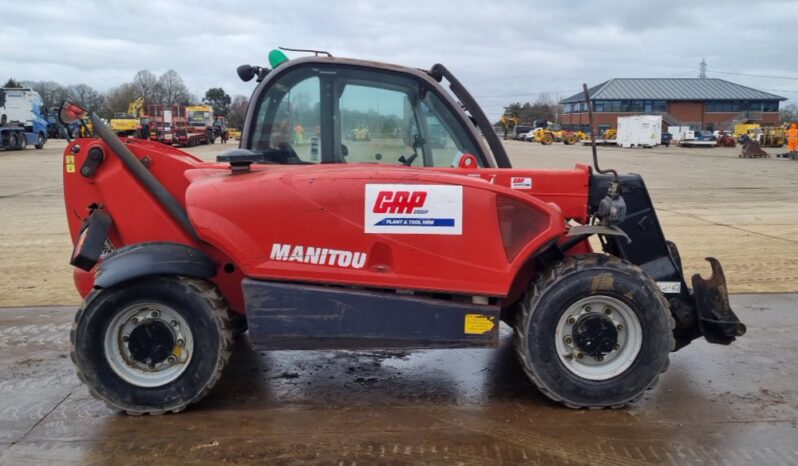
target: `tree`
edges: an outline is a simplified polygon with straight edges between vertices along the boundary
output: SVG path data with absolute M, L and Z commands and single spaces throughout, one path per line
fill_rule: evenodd
M 69 99 L 73 102 L 89 110 L 97 110 L 101 108 L 103 103 L 103 96 L 98 93 L 95 89 L 85 84 L 80 84 L 76 85 L 72 85 L 68 87 L 69 95 Z
M 48 111 L 53 108 L 60 106 L 63 101 L 69 99 L 69 90 L 60 84 L 52 81 L 42 81 L 34 82 L 26 81 L 23 84 L 35 91 L 39 94 L 43 101 L 44 106 Z
M 161 103 L 166 106 L 170 107 L 175 104 L 184 104 L 190 101 L 189 92 L 182 79 L 176 71 L 170 69 L 158 78 L 158 85 L 162 94 Z
M 232 99 L 227 116 L 227 126 L 233 128 L 241 129 L 243 127 L 246 115 L 248 104 L 248 98 L 242 95 L 237 95 Z
M 9 78 L 7 82 L 2 86 L 5 88 L 20 88 L 22 87 L 21 83 L 17 81 L 13 78 Z
M 211 88 L 206 91 L 203 101 L 204 103 L 213 107 L 215 115 L 222 116 L 227 116 L 229 112 L 229 108 L 231 103 L 231 97 L 221 88 Z
M 516 117 L 524 124 L 530 124 L 537 120 L 543 120 L 559 122 L 562 114 L 562 107 L 557 97 L 542 92 L 534 103 L 512 103 L 505 107 L 505 115 Z
M 159 87 L 159 80 L 153 73 L 145 69 L 137 72 L 133 79 L 133 84 L 138 92 L 139 96 L 143 97 L 146 103 L 157 103 L 161 101 L 161 91 Z
M 126 83 L 111 89 L 106 94 L 104 100 L 104 104 L 101 108 L 100 116 L 108 119 L 113 118 L 116 113 L 126 113 L 128 108 L 129 104 L 139 96 L 139 91 L 133 83 Z
M 787 123 L 798 122 L 798 104 L 789 104 L 780 110 L 780 121 L 782 124 Z

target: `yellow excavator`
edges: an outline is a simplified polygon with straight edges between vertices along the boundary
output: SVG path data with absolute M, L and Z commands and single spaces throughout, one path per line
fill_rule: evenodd
M 141 126 L 140 121 L 140 117 L 142 116 L 144 105 L 144 97 L 140 97 L 129 104 L 127 113 L 117 112 L 109 122 L 110 128 L 116 134 L 122 136 L 135 136 Z
M 514 129 L 520 124 L 520 118 L 509 115 L 503 115 L 501 118 L 501 122 L 504 132 L 503 139 L 508 139 L 508 134 L 511 139 L 514 135 Z

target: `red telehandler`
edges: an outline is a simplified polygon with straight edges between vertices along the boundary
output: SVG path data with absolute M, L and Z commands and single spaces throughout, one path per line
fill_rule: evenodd
M 642 177 L 618 173 L 581 164 L 570 170 L 515 170 L 479 105 L 447 68 L 437 63 L 429 71 L 318 54 L 291 60 L 275 50 L 270 56 L 271 68 L 243 65 L 237 72 L 246 81 L 257 78 L 239 147 L 208 163 L 176 148 L 141 140 L 119 140 L 95 115 L 91 116 L 96 137 L 77 139 L 64 152 L 64 197 L 74 251 L 71 260 L 76 286 L 84 298 L 71 333 L 72 357 L 80 377 L 94 396 L 129 414 L 178 412 L 203 398 L 220 378 L 231 353 L 233 332 L 247 330 L 250 343 L 264 349 L 313 349 L 497 347 L 501 320 L 514 328 L 515 348 L 524 371 L 543 394 L 569 407 L 616 408 L 639 399 L 668 367 L 669 354 L 702 336 L 711 343 L 728 344 L 746 331 L 729 306 L 724 276 L 719 263 L 711 257 L 712 278 L 685 280 L 676 246 L 666 240 Z M 367 142 L 345 137 L 358 120 L 375 129 Z M 87 117 L 86 110 L 65 102 L 60 117 L 66 123 Z M 588 239 L 597 234 L 603 250 L 594 252 Z

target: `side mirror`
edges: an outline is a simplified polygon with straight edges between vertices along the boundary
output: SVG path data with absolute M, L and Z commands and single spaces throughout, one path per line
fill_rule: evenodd
M 61 124 L 65 125 L 65 126 L 88 117 L 88 111 L 84 108 L 76 104 L 74 104 L 68 101 L 64 101 L 61 105 L 58 118 Z
M 257 72 L 256 68 L 251 65 L 242 65 L 237 68 L 237 73 L 239 77 L 242 81 L 247 82 L 253 79 Z

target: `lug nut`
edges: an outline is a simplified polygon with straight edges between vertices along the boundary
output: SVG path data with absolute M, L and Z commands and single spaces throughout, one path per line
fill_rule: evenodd
M 624 327 L 622 324 L 618 324 L 616 328 L 617 328 L 618 331 L 623 331 Z
M 152 311 L 150 315 L 151 315 L 152 318 L 156 318 L 160 315 L 158 311 Z
M 567 323 L 573 325 L 576 321 L 577 320 L 573 317 L 569 317 L 567 320 Z
M 578 352 L 576 355 L 576 358 L 582 360 L 584 356 L 582 352 Z
M 592 309 L 591 306 L 586 306 L 585 309 L 586 312 L 591 312 Z
M 571 336 L 567 336 L 564 338 L 564 342 L 569 345 L 572 344 L 572 338 Z
M 185 342 L 183 339 L 177 339 L 176 343 L 178 347 L 179 346 L 183 346 Z
M 172 320 L 170 323 L 171 326 L 176 327 L 177 327 L 178 323 L 176 320 Z
M 567 361 L 571 361 L 573 358 L 573 354 L 569 353 L 564 356 Z
M 605 307 L 604 310 L 604 312 L 606 315 L 610 315 L 612 312 L 611 308 L 607 307 Z
M 620 349 L 620 345 L 619 344 L 615 344 L 614 346 L 614 350 L 616 350 L 616 351 Z
M 131 321 L 134 325 L 139 323 L 139 321 L 138 317 L 133 317 L 131 320 Z
M 173 364 L 177 361 L 176 360 L 175 356 L 170 356 L 167 358 L 167 362 L 171 364 Z
M 123 343 L 124 342 L 128 342 L 129 340 L 129 335 L 122 335 L 121 339 Z
M 602 356 L 597 356 L 596 359 L 598 362 L 602 362 L 604 359 L 604 357 Z

